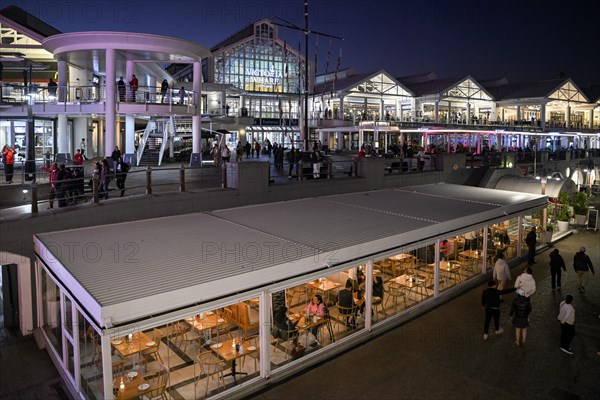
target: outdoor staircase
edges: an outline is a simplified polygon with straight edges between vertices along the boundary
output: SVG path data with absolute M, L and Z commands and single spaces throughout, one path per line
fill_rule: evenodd
M 159 157 L 160 149 L 162 144 L 163 138 L 162 134 L 154 133 L 148 137 L 141 159 L 138 166 L 157 166 L 159 163 Z

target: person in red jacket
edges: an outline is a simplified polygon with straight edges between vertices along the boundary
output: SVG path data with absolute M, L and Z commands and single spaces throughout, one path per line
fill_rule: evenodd
M 2 160 L 4 164 L 5 178 L 7 183 L 11 184 L 14 181 L 12 181 L 14 170 L 14 155 L 16 154 L 16 150 L 11 147 L 11 146 L 7 144 L 3 147 L 2 154 Z
M 48 168 L 42 168 L 44 171 L 48 172 L 49 181 L 50 185 L 49 202 L 49 208 L 51 209 L 53 208 L 54 200 L 56 197 L 56 183 L 55 183 L 57 176 L 59 168 L 58 164 L 55 161 L 52 166 Z
M 80 149 L 77 149 L 77 151 L 75 155 L 74 156 L 74 165 L 82 165 L 83 163 L 83 156 L 81 153 Z

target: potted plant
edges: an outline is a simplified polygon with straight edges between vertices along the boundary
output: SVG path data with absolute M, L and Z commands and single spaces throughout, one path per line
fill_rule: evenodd
M 589 198 L 585 192 L 577 192 L 574 197 L 573 206 L 576 222 L 579 225 L 585 225 L 586 221 L 589 204 Z
M 571 216 L 570 212 L 569 211 L 568 206 L 564 205 L 562 205 L 558 207 L 557 214 L 557 221 L 558 229 L 560 232 L 564 232 L 568 230 L 569 228 L 569 224 Z
M 543 243 L 551 243 L 552 241 L 553 233 L 554 231 L 554 227 L 552 223 L 548 223 L 550 224 L 547 224 L 546 230 L 541 233 L 541 239 Z

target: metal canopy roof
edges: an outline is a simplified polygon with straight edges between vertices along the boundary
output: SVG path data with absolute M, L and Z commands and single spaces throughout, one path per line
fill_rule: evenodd
M 543 196 L 445 184 L 322 197 L 109 225 L 36 235 L 34 239 L 37 255 L 99 325 L 120 324 L 269 284 L 289 277 L 312 272 L 361 257 L 374 255 L 425 240 L 431 240 L 451 232 L 459 232 L 494 220 L 510 218 L 545 205 L 547 200 Z

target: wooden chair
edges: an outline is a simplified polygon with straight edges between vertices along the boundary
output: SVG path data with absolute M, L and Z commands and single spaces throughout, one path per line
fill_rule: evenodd
M 148 362 L 147 357 L 152 357 L 156 360 L 160 361 L 161 364 L 164 364 L 159 352 L 162 339 L 162 335 L 161 331 L 155 328 L 153 332 L 153 340 L 155 343 L 154 345 L 145 349 L 140 352 L 145 371 L 147 371 L 147 366 Z
M 302 303 L 302 299 L 304 298 L 304 302 L 308 302 L 308 294 L 305 285 L 301 285 L 287 289 L 287 295 L 289 299 L 288 302 L 288 308 L 290 309 L 294 306 Z M 294 300 L 297 296 L 297 300 L 295 304 Z
M 166 393 L 169 377 L 169 372 L 168 368 L 161 364 L 160 368 L 158 373 L 149 377 L 145 377 L 146 382 L 150 385 L 149 392 L 143 395 L 144 398 L 153 399 L 159 398 L 164 400 L 168 400 Z
M 278 346 L 282 345 L 286 342 L 290 342 L 291 341 L 298 336 L 298 329 L 296 328 L 289 330 L 283 330 L 278 328 L 274 326 L 271 331 L 272 335 L 276 340 L 274 344 L 275 351 L 277 350 Z M 291 347 L 283 346 L 285 350 L 284 351 L 286 359 L 291 351 Z
M 113 376 L 124 375 L 124 368 L 125 364 L 123 358 L 117 354 L 112 354 L 112 364 Z M 95 351 L 94 355 L 92 359 L 92 365 L 98 364 L 98 370 L 101 371 L 102 369 L 102 353 L 101 346 L 98 342 L 95 345 Z
M 401 298 L 404 303 L 404 308 L 407 309 L 406 295 L 405 288 L 401 285 L 397 283 L 393 282 L 389 282 L 387 289 L 388 295 L 386 301 L 386 305 L 389 300 L 392 299 L 394 306 L 394 312 L 397 312 L 397 308 Z M 384 284 L 384 294 L 386 289 Z
M 379 306 L 384 316 L 387 316 L 385 310 L 385 308 L 383 304 L 383 298 L 378 297 L 374 296 L 372 301 L 372 305 L 374 310 L 374 313 L 378 321 L 378 319 L 379 319 L 377 315 L 378 315 L 378 311 L 377 310 Z
M 225 322 L 217 325 L 216 329 L 217 341 L 219 342 L 224 341 L 227 336 L 231 339 L 233 339 L 230 326 L 229 325 L 229 321 L 233 321 L 233 311 L 228 307 L 224 307 L 222 316 Z
M 356 329 L 356 316 L 357 308 L 354 304 L 350 307 L 344 307 L 339 305 L 339 303 L 336 303 L 336 306 L 338 309 L 339 316 L 343 319 L 343 322 L 346 328 L 350 327 L 352 329 Z M 339 329 L 339 323 L 338 326 Z
M 384 259 L 379 261 L 374 264 L 378 269 L 380 269 L 382 273 L 388 273 L 392 276 L 396 277 L 396 273 L 395 262 L 392 260 L 388 259 Z
M 217 389 L 219 390 L 224 377 L 223 371 L 228 367 L 226 363 L 214 355 L 211 351 L 198 353 L 197 357 L 200 374 L 197 375 L 195 385 L 201 380 L 204 375 L 206 382 L 205 396 L 208 396 L 209 379 L 217 375 Z
M 255 371 L 258 371 L 258 367 L 259 353 L 256 351 L 253 352 L 244 356 L 241 360 L 241 367 L 243 368 L 246 358 L 249 357 L 254 360 Z M 243 338 L 242 341 L 247 343 L 248 345 L 253 346 L 257 348 L 259 347 L 259 336 L 260 335 L 256 334 Z

